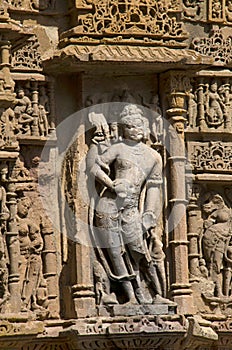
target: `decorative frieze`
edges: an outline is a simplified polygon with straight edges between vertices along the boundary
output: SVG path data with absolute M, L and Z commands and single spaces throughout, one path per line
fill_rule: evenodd
M 11 62 L 12 70 L 17 71 L 42 71 L 42 63 L 39 44 L 37 39 L 35 35 L 27 41 L 23 47 L 21 47 L 15 50 L 12 54 Z
M 232 172 L 232 143 L 220 142 L 207 142 L 203 143 L 199 142 L 191 142 L 189 146 L 189 159 L 194 171 L 199 172 L 197 171 L 206 172 L 218 172 L 222 173 L 228 172 Z
M 231 35 L 227 36 L 223 33 L 221 29 L 212 29 L 208 37 L 195 37 L 193 40 L 191 45 L 194 50 L 204 55 L 210 56 L 214 58 L 216 64 L 221 65 L 229 63 L 232 59 L 232 39 Z M 218 15 L 220 15 L 220 12 L 217 12 Z

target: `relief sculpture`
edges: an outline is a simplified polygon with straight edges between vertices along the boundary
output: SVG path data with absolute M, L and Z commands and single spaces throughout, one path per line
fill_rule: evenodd
M 203 255 L 205 259 L 209 275 L 215 285 L 214 295 L 218 297 L 223 297 L 224 293 L 228 296 L 228 288 L 225 277 L 221 275 L 225 272 L 223 270 L 227 261 L 227 256 L 231 249 L 230 245 L 231 235 L 231 216 L 230 209 L 226 205 L 222 197 L 218 194 L 212 194 L 203 206 L 204 224 L 203 222 L 204 231 L 202 241 Z
M 47 313 L 46 308 L 48 305 L 46 298 L 47 293 L 46 288 L 46 282 L 43 277 L 43 268 L 41 255 L 43 248 L 43 240 L 40 231 L 40 227 L 35 224 L 28 216 L 29 209 L 31 205 L 30 199 L 26 197 L 22 197 L 18 199 L 17 210 L 17 224 L 19 233 L 20 253 L 20 263 L 19 267 L 20 273 L 20 287 L 22 303 L 22 311 L 26 311 L 30 310 Z
M 160 188 L 162 181 L 162 160 L 159 154 L 144 143 L 148 136 L 148 121 L 144 116 L 142 110 L 135 105 L 130 104 L 125 106 L 120 115 L 119 125 L 122 130 L 122 140 L 111 144 L 106 120 L 103 124 L 104 116 L 92 115 L 92 124 L 95 116 L 97 133 L 95 142 L 90 148 L 87 161 L 88 169 L 91 177 L 97 181 L 99 195 L 92 199 L 92 204 L 96 210 L 90 209 L 90 222 L 96 254 L 110 282 L 117 286 L 114 290 L 119 303 L 143 304 L 149 303 L 172 304 L 166 297 L 166 279 L 164 265 L 164 255 L 161 242 L 155 230 L 161 209 L 160 204 L 161 197 Z M 114 295 L 110 294 L 110 287 L 105 281 L 103 291 L 108 291 L 108 297 L 103 299 L 113 304 L 117 303 Z M 141 275 L 145 279 L 147 288 L 151 290 L 150 300 L 147 300 L 144 294 L 141 279 Z M 101 131 L 102 142 L 96 143 Z M 97 276 L 103 276 L 98 270 Z M 102 123 L 100 131 L 99 119 Z M 98 291 L 100 281 L 98 277 Z

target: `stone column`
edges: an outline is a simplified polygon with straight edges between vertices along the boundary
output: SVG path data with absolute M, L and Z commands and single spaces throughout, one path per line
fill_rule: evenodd
M 34 120 L 33 119 L 32 128 L 32 135 L 35 136 L 39 136 L 38 120 L 39 116 L 38 101 L 38 82 L 34 80 L 31 81 L 32 93 L 32 103 L 33 111 L 32 115 Z
M 199 237 L 200 233 L 199 228 L 200 227 L 199 222 L 201 222 L 200 214 L 201 212 L 198 203 L 199 191 L 199 187 L 193 185 L 193 189 L 190 198 L 188 206 L 188 229 L 189 251 L 189 264 L 190 278 L 190 282 L 200 281 L 199 280 L 200 273 L 199 268 L 199 260 L 200 256 L 199 243 Z
M 48 294 L 49 306 L 50 317 L 55 318 L 59 318 L 59 305 L 58 292 L 58 288 L 59 282 L 58 284 L 57 263 L 57 253 L 55 241 L 56 236 L 55 236 L 53 228 L 49 225 L 44 225 L 42 229 L 42 233 L 44 242 L 44 248 L 42 254 L 43 254 L 44 268 L 44 278 L 46 279 L 47 285 Z
M 200 131 L 205 129 L 206 128 L 205 115 L 204 96 L 204 83 L 202 78 L 201 77 L 198 83 L 198 123 L 199 129 Z
M 50 116 L 49 124 L 50 128 L 49 129 L 50 131 L 55 130 L 56 125 L 55 118 L 55 100 L 54 85 L 54 81 L 52 80 L 53 81 L 49 81 L 48 86 L 48 92 L 50 107 Z
M 76 283 L 72 287 L 72 295 L 75 307 L 77 317 L 85 317 L 90 316 L 95 314 L 95 294 L 93 290 L 93 266 L 91 266 L 91 248 L 88 244 L 89 241 L 88 236 L 89 235 L 88 228 L 88 206 L 83 201 L 80 189 L 77 189 L 77 198 L 75 202 L 75 209 L 77 217 L 77 231 L 76 235 L 80 242 L 76 243 L 74 247 L 76 260 L 75 258 Z M 81 126 L 81 130 L 80 135 L 77 142 L 78 153 L 79 157 L 78 162 L 82 160 L 85 155 L 87 151 L 85 141 L 85 131 L 84 126 Z
M 16 313 L 20 312 L 21 308 L 21 303 L 20 282 L 19 284 L 20 278 L 19 271 L 20 249 L 18 236 L 17 221 L 16 223 L 17 205 L 15 189 L 15 184 L 10 182 L 7 189 L 7 203 L 10 214 L 6 236 L 7 246 L 8 246 L 9 262 L 9 275 L 8 279 L 10 296 L 9 308 L 8 312 Z
M 169 150 L 169 158 L 168 158 L 170 170 L 170 189 L 169 202 L 170 214 L 169 221 L 170 239 L 169 244 L 171 248 L 172 260 L 172 276 L 171 291 L 173 299 L 178 305 L 178 313 L 189 314 L 193 313 L 193 302 L 191 286 L 189 282 L 188 255 L 187 219 L 186 218 L 186 187 L 185 170 L 186 162 L 184 136 L 184 131 L 186 119 L 185 100 L 186 96 L 185 91 L 191 89 L 189 79 L 181 72 L 174 71 L 163 76 L 166 83 L 165 91 L 168 98 L 166 105 L 168 106 L 167 117 L 170 123 L 168 132 Z

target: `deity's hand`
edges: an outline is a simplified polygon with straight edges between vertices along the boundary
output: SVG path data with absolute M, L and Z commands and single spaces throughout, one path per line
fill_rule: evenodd
M 124 198 L 128 197 L 127 196 L 129 185 L 127 181 L 123 179 L 117 179 L 113 181 L 113 189 L 119 197 Z
M 148 231 L 150 229 L 155 227 L 156 225 L 156 217 L 153 212 L 149 211 L 147 212 L 145 212 L 142 217 L 142 223 L 145 230 Z
M 210 219 L 204 220 L 204 224 L 203 224 L 205 229 L 209 228 L 211 226 L 215 223 L 215 220 L 211 218 Z
M 10 216 L 9 212 L 5 211 L 6 212 L 2 211 L 4 212 L 0 213 L 0 220 L 4 221 L 8 220 Z

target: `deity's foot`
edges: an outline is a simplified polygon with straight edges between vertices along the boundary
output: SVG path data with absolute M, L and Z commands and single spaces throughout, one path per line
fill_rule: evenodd
M 139 304 L 148 304 L 148 302 L 145 298 L 141 289 L 142 288 L 138 288 L 135 290 L 135 294 L 137 301 L 138 299 Z
M 133 304 L 133 305 L 138 304 L 138 302 L 136 298 L 135 297 L 131 297 L 124 305 L 128 305 Z
M 118 302 L 114 293 L 108 294 L 103 293 L 102 298 L 102 303 L 103 305 L 107 305 L 118 304 Z
M 158 294 L 153 298 L 152 303 L 153 304 L 173 304 L 173 301 L 170 300 L 161 296 Z

